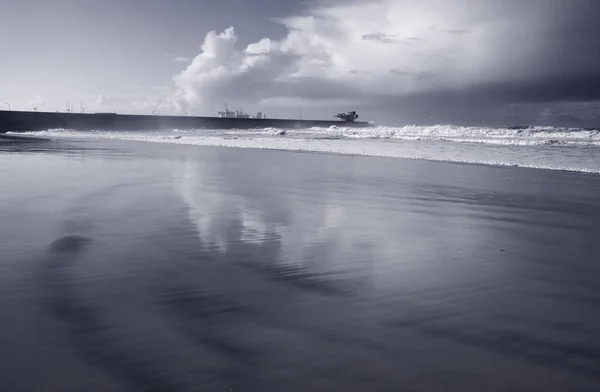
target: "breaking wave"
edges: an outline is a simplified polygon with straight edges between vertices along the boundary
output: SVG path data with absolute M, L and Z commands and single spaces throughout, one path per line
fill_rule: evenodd
M 478 127 L 466 127 L 442 125 L 430 126 L 378 127 L 361 129 L 340 127 L 322 128 L 314 128 L 303 130 L 292 130 L 286 132 L 286 136 L 291 137 L 314 139 L 381 139 L 427 141 L 441 141 L 471 143 L 480 143 L 498 145 L 521 145 L 525 146 L 536 145 L 598 146 L 600 146 L 600 130 L 596 129 L 537 127 L 488 128 Z M 281 130 L 263 130 L 270 134 L 278 134 Z
M 150 131 L 145 133 L 154 137 L 158 134 L 162 134 L 166 137 L 174 133 L 181 137 L 188 136 L 221 137 L 226 138 L 279 137 L 314 140 L 373 139 L 424 141 L 439 141 L 501 145 L 533 146 L 538 145 L 553 146 L 577 146 L 600 147 L 600 129 L 594 129 L 545 127 L 518 127 L 500 128 L 468 127 L 445 125 L 433 126 L 376 127 L 368 128 L 355 128 L 334 126 L 327 128 L 313 128 L 289 130 L 270 128 L 248 130 L 242 129 L 231 129 L 227 130 L 211 129 Z M 39 135 L 49 134 L 71 136 L 75 134 L 82 136 L 86 134 L 100 136 L 111 136 L 106 132 L 101 131 L 79 132 L 59 129 L 31 133 Z M 124 132 L 110 132 L 110 134 L 120 134 Z
M 432 126 L 377 127 L 365 128 L 333 127 L 325 128 L 288 129 L 265 128 L 261 129 L 206 129 L 184 130 L 174 129 L 155 131 L 81 131 L 58 129 L 27 133 L 31 135 L 53 137 L 114 139 L 192 145 L 200 145 L 266 149 L 391 157 L 512 166 L 600 173 L 600 130 L 596 129 L 546 127 L 527 127 L 493 128 L 437 125 Z

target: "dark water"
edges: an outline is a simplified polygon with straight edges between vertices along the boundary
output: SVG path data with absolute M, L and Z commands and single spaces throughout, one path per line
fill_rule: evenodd
M 600 384 L 600 176 L 558 172 L 374 158 L 106 141 L 28 141 L 0 139 L 0 313 L 0 391 L 594 391 Z

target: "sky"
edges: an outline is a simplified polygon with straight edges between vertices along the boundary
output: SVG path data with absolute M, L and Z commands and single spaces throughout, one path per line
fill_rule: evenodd
M 163 114 L 214 115 L 225 106 L 254 114 L 259 111 L 276 117 L 332 118 L 338 112 L 356 110 L 362 119 L 389 125 L 413 124 L 512 125 L 526 124 L 592 126 L 600 123 L 600 0 L 165 0 L 0 0 L 0 109 L 63 111 L 71 104 L 73 111 Z

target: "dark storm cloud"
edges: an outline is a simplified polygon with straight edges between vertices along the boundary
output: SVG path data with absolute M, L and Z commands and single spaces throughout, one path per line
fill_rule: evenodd
M 594 74 L 568 75 L 553 77 L 546 77 L 533 80 L 528 80 L 517 82 L 497 82 L 475 86 L 458 90 L 433 91 L 402 97 L 402 99 L 414 99 L 421 102 L 434 101 L 476 101 L 482 104 L 487 104 L 534 103 L 565 101 L 593 101 L 600 100 L 600 70 Z M 418 78 L 432 76 L 425 73 L 391 70 L 396 74 Z M 392 96 L 388 96 L 384 99 L 392 99 Z
M 486 85 L 465 91 L 466 94 L 478 97 L 487 101 L 504 103 L 511 102 L 520 102 L 524 103 L 531 102 L 576 101 L 600 100 L 600 68 L 597 73 L 565 75 L 542 78 L 528 81 Z
M 437 91 L 407 96 L 387 96 L 372 100 L 365 104 L 366 109 L 373 111 L 373 116 L 391 123 L 435 124 L 448 123 L 467 125 L 528 125 L 528 124 L 596 127 L 600 126 L 600 71 L 595 75 L 567 76 L 563 78 L 545 78 L 517 83 L 496 83 L 455 91 Z M 552 115 L 542 114 L 549 111 Z
M 561 0 L 530 1 L 524 0 L 522 4 L 498 1 L 490 5 L 490 10 L 497 9 L 501 2 L 505 8 L 498 13 L 498 20 L 503 20 L 510 26 L 512 20 L 530 25 L 514 27 L 521 33 L 494 37 L 495 54 L 498 64 L 489 68 L 490 75 L 500 75 L 496 80 L 462 83 L 452 88 L 441 88 L 402 96 L 390 95 L 372 101 L 371 109 L 379 111 L 385 118 L 387 113 L 395 113 L 406 122 L 423 123 L 442 123 L 447 122 L 477 125 L 487 123 L 505 124 L 550 122 L 564 125 L 579 124 L 590 126 L 598 126 L 597 109 L 577 102 L 600 102 L 600 22 L 600 1 L 588 0 L 565 1 Z M 460 40 L 469 37 L 472 29 L 442 30 Z M 416 73 L 394 68 L 393 74 L 409 77 Z M 530 51 L 525 60 L 517 55 L 526 44 Z M 510 105 L 520 109 L 509 115 L 504 109 Z M 547 118 L 540 113 L 550 107 L 553 114 Z M 481 18 L 489 22 L 495 19 L 491 16 Z M 511 67 L 511 62 L 519 63 L 519 67 Z M 512 68 L 512 72 L 504 71 Z

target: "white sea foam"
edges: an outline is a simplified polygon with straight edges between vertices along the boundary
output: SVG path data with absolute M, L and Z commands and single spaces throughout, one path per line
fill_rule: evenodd
M 501 128 L 482 128 L 439 125 L 426 127 L 422 126 L 355 128 L 339 127 L 284 130 L 272 128 L 245 130 L 202 129 L 194 130 L 129 131 L 125 132 L 101 131 L 84 132 L 60 129 L 28 133 L 33 135 L 72 138 L 103 138 L 194 145 L 202 145 L 268 149 L 392 157 L 515 166 L 600 173 L 600 130 L 545 127 Z

